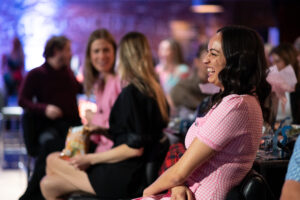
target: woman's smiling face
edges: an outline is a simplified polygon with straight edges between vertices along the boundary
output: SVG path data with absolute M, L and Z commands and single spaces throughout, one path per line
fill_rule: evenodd
M 221 33 L 216 33 L 210 40 L 208 46 L 208 52 L 203 61 L 206 66 L 208 73 L 208 82 L 213 84 L 223 89 L 223 86 L 220 81 L 218 77 L 219 72 L 225 67 L 226 63 L 226 59 L 223 53 L 222 44 L 222 37 Z
M 106 40 L 104 39 L 97 39 L 93 41 L 90 48 L 90 54 L 91 62 L 94 67 L 98 72 L 107 73 L 111 72 L 115 59 L 115 57 L 113 45 Z

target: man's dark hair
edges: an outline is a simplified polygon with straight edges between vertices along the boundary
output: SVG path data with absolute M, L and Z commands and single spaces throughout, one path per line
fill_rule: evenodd
M 45 58 L 46 59 L 50 57 L 54 56 L 54 52 L 57 50 L 62 50 L 65 46 L 70 40 L 67 37 L 63 36 L 52 36 L 47 42 L 45 47 L 43 55 Z

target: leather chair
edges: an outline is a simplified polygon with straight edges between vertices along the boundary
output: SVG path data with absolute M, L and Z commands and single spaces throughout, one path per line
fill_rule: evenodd
M 275 197 L 269 186 L 263 176 L 257 173 L 255 170 L 251 169 L 250 171 L 242 181 L 239 185 L 231 189 L 228 193 L 225 199 L 228 200 L 275 200 Z
M 145 188 L 155 181 L 158 176 L 158 173 L 161 166 L 168 151 L 170 144 L 169 140 L 167 136 L 164 137 L 164 138 L 160 140 L 160 143 L 153 147 L 151 152 L 147 157 L 147 162 L 145 168 L 145 176 L 144 184 L 140 185 L 138 193 L 142 196 L 142 193 Z M 77 192 L 70 194 L 67 200 L 113 200 L 111 199 L 103 199 L 93 195 L 82 192 Z M 118 200 L 128 200 L 123 198 L 121 199 Z
M 292 110 L 293 123 L 296 124 L 300 124 L 300 83 L 297 83 L 295 87 L 295 91 L 291 93 L 290 94 L 291 112 Z

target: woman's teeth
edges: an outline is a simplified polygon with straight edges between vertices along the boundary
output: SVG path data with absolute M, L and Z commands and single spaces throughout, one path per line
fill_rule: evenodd
M 211 73 L 216 72 L 211 68 L 207 68 L 207 71 Z

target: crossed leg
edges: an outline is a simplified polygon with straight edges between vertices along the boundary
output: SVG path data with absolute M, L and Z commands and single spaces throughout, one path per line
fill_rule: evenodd
M 48 200 L 58 200 L 60 196 L 71 192 L 78 191 L 82 191 L 90 193 L 95 195 L 95 192 L 92 187 L 90 183 L 87 175 L 85 171 L 82 171 L 69 164 L 68 162 L 59 158 L 59 153 L 51 153 L 47 158 L 47 166 L 46 171 L 47 175 L 43 178 L 40 184 L 41 190 L 44 197 Z

